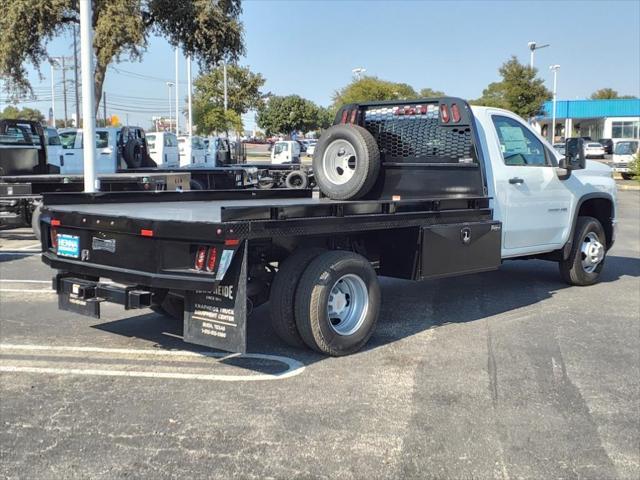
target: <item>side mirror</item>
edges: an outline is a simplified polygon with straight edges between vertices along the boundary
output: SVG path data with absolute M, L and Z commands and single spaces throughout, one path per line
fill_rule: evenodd
M 560 167 L 569 170 L 573 170 L 584 169 L 586 166 L 586 161 L 584 147 L 584 139 L 580 138 L 570 138 L 566 140 L 565 147 L 565 158 L 560 163 Z

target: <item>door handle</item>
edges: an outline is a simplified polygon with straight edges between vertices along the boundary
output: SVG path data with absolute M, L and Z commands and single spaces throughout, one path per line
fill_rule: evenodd
M 512 184 L 522 184 L 524 183 L 524 179 L 516 177 L 512 177 L 514 178 L 509 179 L 509 183 Z
M 72 153 L 65 153 L 66 156 L 71 156 L 75 154 Z

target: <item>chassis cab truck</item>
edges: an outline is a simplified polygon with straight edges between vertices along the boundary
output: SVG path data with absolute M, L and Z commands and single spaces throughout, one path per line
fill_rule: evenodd
M 183 321 L 185 341 L 231 351 L 246 351 L 246 317 L 253 307 L 269 300 L 272 329 L 287 344 L 306 347 L 334 356 L 350 354 L 362 348 L 376 329 L 381 299 L 378 275 L 417 280 L 495 270 L 507 259 L 542 259 L 558 263 L 561 276 L 571 285 L 585 286 L 597 282 L 615 234 L 615 187 L 609 167 L 586 161 L 580 138 L 567 144 L 567 156 L 562 158 L 519 117 L 505 110 L 469 106 L 463 99 L 448 97 L 413 101 L 345 105 L 318 143 L 312 161 L 319 191 L 284 190 L 79 194 L 46 194 L 42 220 L 42 261 L 59 271 L 54 280 L 60 308 L 99 318 L 102 302 L 121 303 L 125 309 L 152 308 Z

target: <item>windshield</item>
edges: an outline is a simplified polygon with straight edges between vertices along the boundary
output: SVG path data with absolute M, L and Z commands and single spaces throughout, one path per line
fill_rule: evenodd
M 597 143 L 591 143 L 587 144 L 588 147 L 593 148 L 601 148 L 602 146 L 601 144 Z
M 630 155 L 635 153 L 638 148 L 638 142 L 620 142 L 615 145 L 614 154 L 621 155 Z
M 274 154 L 279 154 L 288 150 L 288 144 L 284 142 L 278 143 L 276 143 L 274 149 Z

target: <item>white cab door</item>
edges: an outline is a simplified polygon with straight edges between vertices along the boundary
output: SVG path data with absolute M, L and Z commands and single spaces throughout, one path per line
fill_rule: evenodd
M 82 174 L 83 170 L 83 161 L 81 137 L 81 131 L 77 130 L 70 130 L 68 131 L 64 131 L 59 134 L 62 145 L 62 158 L 60 167 L 61 173 L 67 175 L 78 174 Z
M 502 204 L 503 230 L 503 248 L 504 256 L 519 255 L 544 251 L 562 246 L 570 220 L 571 194 L 558 175 L 556 158 L 539 137 L 524 123 L 517 117 L 502 112 L 490 115 L 502 161 L 494 161 L 492 165 L 497 194 Z

